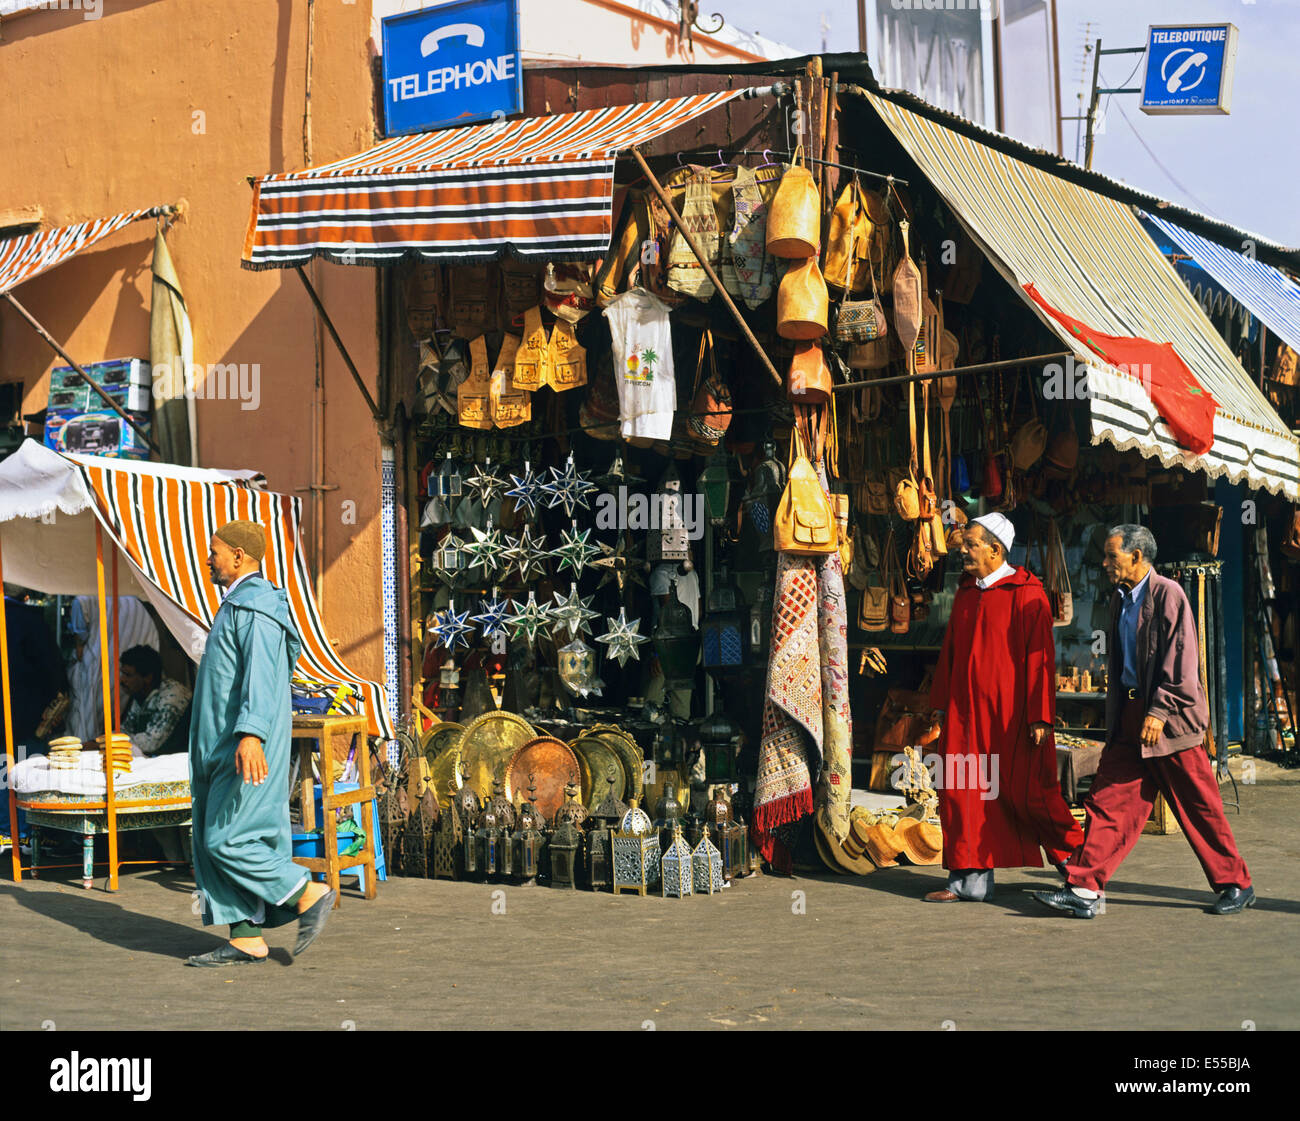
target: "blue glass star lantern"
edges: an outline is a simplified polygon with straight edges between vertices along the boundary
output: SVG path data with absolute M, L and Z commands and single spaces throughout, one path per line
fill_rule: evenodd
M 523 477 L 511 473 L 510 478 L 513 485 L 504 491 L 504 496 L 513 500 L 517 510 L 526 511 L 529 518 L 535 517 L 538 505 L 546 495 L 541 476 L 533 473 L 529 461 L 525 460 Z
M 510 600 L 498 598 L 499 589 L 493 586 L 492 597 L 481 601 L 483 610 L 477 615 L 471 617 L 471 621 L 479 624 L 484 638 L 492 638 L 505 632 L 510 612 Z
M 617 661 L 622 668 L 629 658 L 639 660 L 638 646 L 650 641 L 649 636 L 639 634 L 640 618 L 628 622 L 625 614 L 626 608 L 621 606 L 618 618 L 607 617 L 610 626 L 606 634 L 596 638 L 595 641 L 605 645 L 609 657 Z
M 507 620 L 510 627 L 512 639 L 525 638 L 530 646 L 534 644 L 539 630 L 549 633 L 550 623 L 548 607 L 537 603 L 535 591 L 530 590 L 527 601 L 522 604 L 517 601 L 511 600 L 512 613 Z
M 589 607 L 595 597 L 579 597 L 576 584 L 572 583 L 567 597 L 558 591 L 554 593 L 554 604 L 549 611 L 555 632 L 567 632 L 567 637 L 571 640 L 576 639 L 581 633 L 591 634 L 589 620 L 597 617 L 599 613 Z
M 469 614 L 468 610 L 456 613 L 454 599 L 449 602 L 448 610 L 437 614 L 434 632 L 440 644 L 449 651 L 453 651 L 459 647 L 469 648 L 470 642 L 468 636 L 474 629 L 467 621 Z
M 505 563 L 504 568 L 517 567 L 520 581 L 525 584 L 544 571 L 545 561 L 550 554 L 544 547 L 545 534 L 538 538 L 533 537 L 530 526 L 526 525 L 519 537 L 507 537 L 508 547 L 502 551 L 501 556 Z
M 542 491 L 548 496 L 550 509 L 563 504 L 566 516 L 572 517 L 574 512 L 578 507 L 590 509 L 587 495 L 599 488 L 576 470 L 572 454 L 568 458 L 563 472 L 550 468 L 552 479 L 541 487 Z
M 591 530 L 587 528 L 579 533 L 576 522 L 572 522 L 570 530 L 562 531 L 562 544 L 551 552 L 551 556 L 559 559 L 557 574 L 563 572 L 565 568 L 569 568 L 575 577 L 580 577 L 583 570 L 595 555 L 601 552 L 600 546 L 589 542 Z

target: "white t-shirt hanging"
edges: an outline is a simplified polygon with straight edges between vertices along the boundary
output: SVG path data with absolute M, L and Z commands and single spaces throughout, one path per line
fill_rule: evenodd
M 640 287 L 630 289 L 612 300 L 603 311 L 611 326 L 615 378 L 619 399 L 622 436 L 670 440 L 676 406 L 676 386 L 668 305 L 648 291 Z

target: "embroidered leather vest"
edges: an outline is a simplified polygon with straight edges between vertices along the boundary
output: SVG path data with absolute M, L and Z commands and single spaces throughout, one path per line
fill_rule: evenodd
M 711 266 L 718 263 L 720 237 L 717 215 L 713 202 L 711 174 L 707 168 L 692 165 L 690 177 L 687 181 L 681 211 L 684 226 L 695 236 Z M 707 301 L 713 295 L 714 286 L 679 229 L 674 235 L 669 257 L 668 285 L 676 291 Z
M 586 352 L 577 342 L 573 326 L 565 321 L 557 321 L 549 337 L 542 322 L 540 308 L 535 306 L 524 313 L 524 336 L 516 355 L 514 371 L 514 384 L 516 388 L 532 391 L 548 385 L 558 393 L 587 383 Z
M 743 300 L 750 309 L 756 308 L 771 296 L 776 262 L 765 253 L 767 201 L 758 177 L 753 170 L 739 165 L 732 188 L 734 220 L 732 229 L 723 241 L 720 276 L 727 290 L 732 296 Z M 774 183 L 768 194 L 774 194 Z
M 531 421 L 531 393 L 516 386 L 514 378 L 515 360 L 520 341 L 517 336 L 506 334 L 490 379 L 490 397 L 493 423 L 500 428 L 511 427 Z
M 490 429 L 492 425 L 491 378 L 487 356 L 486 339 L 481 335 L 469 342 L 470 364 L 469 374 L 457 389 L 457 411 L 459 423 L 463 426 L 478 429 Z

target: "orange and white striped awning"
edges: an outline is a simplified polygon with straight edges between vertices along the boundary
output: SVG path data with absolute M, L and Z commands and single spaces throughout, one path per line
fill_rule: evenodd
M 148 208 L 55 229 L 43 230 L 0 240 L 0 295 L 60 264 L 80 251 L 89 247 L 131 222 L 157 215 L 161 208 Z
M 252 213 L 243 249 L 243 266 L 254 269 L 293 267 L 318 256 L 343 264 L 385 264 L 410 256 L 460 263 L 493 260 L 508 252 L 524 258 L 587 259 L 601 256 L 610 244 L 615 154 L 676 128 L 752 90 L 733 90 L 504 122 L 498 122 L 395 137 L 353 157 L 301 171 L 268 175 L 254 181 Z

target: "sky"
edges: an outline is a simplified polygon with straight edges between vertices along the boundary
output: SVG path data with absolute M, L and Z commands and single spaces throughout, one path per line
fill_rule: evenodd
M 1093 168 L 1142 190 L 1293 247 L 1300 247 L 1300 102 L 1295 85 L 1300 48 L 1300 0 L 1057 0 L 1063 114 L 1082 113 L 1076 94 L 1088 84 L 1080 82 L 1085 30 L 1105 48 L 1144 45 L 1149 24 L 1231 22 L 1239 29 L 1236 71 L 1229 116 L 1149 116 L 1139 111 L 1137 95 L 1114 95 L 1095 145 Z M 786 0 L 702 0 L 700 21 L 706 25 L 715 10 L 741 30 L 757 31 L 809 54 L 825 48 L 832 52 L 858 49 L 856 0 L 811 0 L 795 5 Z M 1103 56 L 1101 86 L 1137 85 L 1141 75 L 1126 81 L 1138 55 Z M 1074 121 L 1063 125 L 1066 158 L 1075 158 Z

